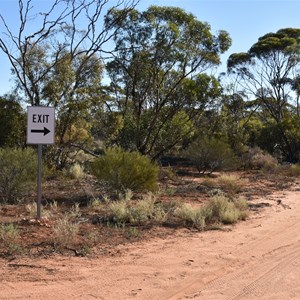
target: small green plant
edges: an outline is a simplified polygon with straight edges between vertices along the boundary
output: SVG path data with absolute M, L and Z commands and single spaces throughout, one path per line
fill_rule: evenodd
M 19 193 L 24 190 L 28 189 L 31 185 L 36 179 L 37 169 L 37 156 L 34 150 L 29 148 L 23 150 L 21 149 L 16 149 L 4 148 L 0 150 L 0 201 L 9 203 L 13 203 L 17 202 Z
M 158 177 L 158 169 L 157 165 L 151 163 L 151 162 L 146 156 L 142 156 L 139 152 L 127 152 L 119 148 L 111 148 L 106 151 L 106 154 L 94 160 L 91 164 L 91 173 L 96 176 L 98 180 L 104 182 L 117 191 L 122 192 L 128 189 L 135 191 L 155 191 L 158 187 L 157 183 Z
M 61 218 L 57 220 L 55 224 L 53 229 L 54 231 L 54 242 L 56 247 L 60 249 L 62 248 L 69 247 L 73 244 L 79 231 L 79 224 L 74 222 L 71 220 L 69 215 L 66 215 Z
M 156 205 L 154 208 L 153 220 L 158 223 L 163 223 L 167 221 L 169 216 L 169 212 L 166 210 L 164 210 L 164 207 L 160 205 Z
M 0 226 L 0 248 L 2 251 L 6 251 L 8 255 L 14 254 L 20 251 L 21 250 L 20 237 L 19 231 L 18 227 L 13 224 L 5 224 Z

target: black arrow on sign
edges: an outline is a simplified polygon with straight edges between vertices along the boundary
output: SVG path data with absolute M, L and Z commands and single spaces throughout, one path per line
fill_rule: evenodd
M 31 132 L 34 133 L 44 133 L 44 136 L 48 134 L 49 132 L 50 134 L 50 130 L 45 127 L 43 128 L 45 129 L 31 129 Z

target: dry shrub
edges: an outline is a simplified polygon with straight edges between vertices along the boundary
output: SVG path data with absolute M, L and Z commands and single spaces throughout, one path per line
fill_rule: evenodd
M 290 177 L 296 177 L 300 176 L 300 165 L 298 164 L 290 164 L 292 165 L 281 166 L 280 171 L 280 173 L 282 173 L 287 176 Z
M 208 178 L 203 181 L 203 185 L 213 189 L 214 191 L 225 192 L 228 196 L 232 197 L 236 195 L 237 193 L 241 192 L 246 183 L 246 179 L 242 179 L 238 176 L 233 174 L 222 174 L 222 175 L 216 178 Z
M 241 219 L 245 219 L 248 208 L 246 201 L 241 199 L 232 201 L 226 197 L 221 195 L 222 196 L 217 196 L 213 197 L 207 205 L 206 209 L 211 213 L 210 217 L 209 222 L 220 222 L 224 224 L 231 224 L 236 222 Z
M 69 176 L 73 179 L 80 179 L 84 178 L 85 175 L 83 167 L 78 163 L 76 163 L 72 165 L 69 170 Z
M 36 202 L 34 202 L 27 204 L 25 207 L 27 213 L 28 213 L 30 218 L 36 218 L 37 216 L 37 206 Z M 47 210 L 42 204 L 40 208 L 41 210 L 41 216 L 46 218 L 50 218 L 52 215 L 52 208 L 50 205 L 50 210 Z M 53 205 L 55 205 L 54 203 Z
M 268 153 L 265 152 L 258 147 L 254 147 L 256 148 L 250 148 L 244 153 L 242 157 L 244 168 L 247 169 L 262 170 L 268 172 L 273 171 L 278 167 L 278 163 L 277 159 Z
M 205 218 L 206 220 L 205 211 L 200 207 L 193 207 L 193 206 L 189 204 L 185 204 L 175 210 L 174 215 L 184 222 L 185 225 L 192 226 L 200 230 L 204 229 L 206 225 Z
M 53 229 L 54 231 L 54 242 L 56 247 L 60 249 L 62 248 L 69 247 L 73 244 L 79 231 L 79 224 L 74 222 L 71 220 L 69 215 L 65 215 L 65 216 L 57 220 L 55 224 Z
M 183 221 L 187 225 L 192 226 L 200 230 L 205 229 L 209 225 L 222 223 L 225 224 L 231 224 L 236 222 L 239 220 L 243 220 L 247 217 L 248 213 L 248 206 L 246 201 L 242 199 L 232 201 L 224 195 L 219 195 L 210 199 L 208 203 L 203 206 L 199 207 L 194 207 L 189 204 L 185 204 L 175 210 L 174 215 Z

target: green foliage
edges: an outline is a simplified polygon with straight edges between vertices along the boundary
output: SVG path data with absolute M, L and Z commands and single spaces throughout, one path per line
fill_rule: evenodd
M 225 143 L 220 140 L 214 139 L 210 139 L 203 137 L 205 138 L 195 140 L 188 148 L 184 153 L 184 156 L 190 160 L 197 169 L 198 171 L 203 173 L 207 172 L 211 173 L 218 170 L 231 169 L 235 168 L 237 163 L 236 159 L 229 145 Z
M 274 33 L 272 32 L 260 37 L 256 43 L 249 49 L 247 53 L 236 53 L 231 55 L 228 60 L 228 68 L 240 93 L 251 93 L 256 106 L 254 114 L 259 115 L 264 125 L 257 140 L 257 145 L 261 148 L 273 154 L 275 145 L 280 152 L 281 158 L 286 161 L 293 163 L 299 161 L 300 154 L 299 123 L 299 93 L 298 71 L 300 64 L 300 55 L 299 51 L 300 39 L 300 32 L 299 28 L 284 28 Z
M 8 225 L 2 224 L 4 225 L 0 225 L 0 249 L 7 252 L 10 255 L 20 251 L 21 249 L 20 240 L 20 236 L 18 227 L 13 224 L 6 224 Z
M 6 202 L 12 203 L 18 201 L 17 197 L 21 192 L 27 188 L 30 183 L 38 177 L 36 177 L 37 171 L 37 156 L 34 150 L 29 148 L 23 150 L 19 149 L 4 148 L 0 150 L 0 197 L 1 201 Z
M 0 98 L 0 147 L 19 147 L 24 145 L 25 139 L 25 130 L 24 132 L 25 124 L 25 114 L 21 106 L 13 99 L 10 99 L 14 96 L 8 96 L 4 98 Z
M 270 121 L 262 128 L 258 136 L 257 141 L 258 146 L 272 154 L 276 154 L 279 159 L 293 163 L 298 162 L 300 157 L 300 128 L 299 117 L 290 113 L 288 113 L 280 122 Z
M 124 191 L 128 189 L 135 191 L 153 191 L 157 190 L 158 171 L 158 167 L 154 164 L 146 157 L 137 152 L 127 152 L 119 148 L 111 148 L 106 151 L 105 155 L 101 156 L 93 161 L 91 164 L 91 173 L 96 176 L 99 181 L 103 181 L 108 184 L 112 188 L 118 191 Z
M 120 27 L 114 36 L 115 48 L 118 56 L 107 64 L 107 72 L 111 79 L 108 95 L 115 95 L 115 100 L 110 96 L 106 102 L 113 112 L 117 108 L 123 117 L 123 126 L 116 140 L 123 148 L 132 150 L 136 149 L 142 153 L 156 158 L 177 146 L 181 146 L 193 134 L 194 128 L 193 120 L 204 112 L 205 108 L 211 104 L 220 94 L 221 88 L 217 79 L 202 73 L 209 67 L 220 64 L 220 55 L 230 47 L 231 40 L 227 32 L 221 31 L 215 37 L 211 32 L 209 24 L 197 20 L 195 16 L 186 12 L 180 8 L 151 6 L 144 12 L 132 10 L 121 23 L 116 24 Z M 116 16 L 124 14 L 125 10 L 111 10 L 107 17 L 107 22 Z

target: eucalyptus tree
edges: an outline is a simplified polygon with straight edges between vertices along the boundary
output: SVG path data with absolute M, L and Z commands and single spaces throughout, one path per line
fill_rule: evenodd
M 84 56 L 80 63 L 76 65 L 75 75 L 79 77 L 83 70 L 88 63 L 89 59 L 97 55 L 100 57 L 105 51 L 104 46 L 112 37 L 118 29 L 117 25 L 120 21 L 134 6 L 135 0 L 123 0 L 115 1 L 115 6 L 109 7 L 111 1 L 107 0 L 57 0 L 45 2 L 29 0 L 19 0 L 9 5 L 18 5 L 18 13 L 12 23 L 4 13 L 0 13 L 0 22 L 4 31 L 0 36 L 0 48 L 9 60 L 14 75 L 16 79 L 18 90 L 22 92 L 26 102 L 32 105 L 48 105 L 42 94 L 44 80 L 56 65 L 60 64 L 65 58 L 66 53 L 68 53 L 69 59 L 73 61 L 80 57 Z M 106 12 L 119 7 L 123 9 L 123 13 L 114 18 L 107 19 L 105 27 L 103 27 L 103 19 Z
M 274 134 L 273 146 L 278 143 L 286 159 L 290 161 L 297 161 L 299 157 L 298 143 L 294 143 L 292 131 L 298 126 L 296 122 L 292 125 L 293 129 L 291 129 L 291 121 L 298 122 L 294 117 L 297 106 L 297 96 L 295 92 L 298 89 L 296 84 L 300 65 L 300 29 L 294 28 L 279 29 L 276 33 L 269 33 L 259 38 L 257 42 L 246 52 L 242 53 L 235 53 L 230 56 L 227 63 L 229 74 L 235 76 L 241 90 L 251 96 L 260 107 L 262 112 L 268 112 L 269 117 L 264 120 L 266 126 L 270 126 L 270 130 L 277 130 Z
M 149 154 L 154 157 L 175 146 L 193 130 L 192 120 L 202 112 L 220 94 L 221 89 L 216 79 L 212 76 L 204 75 L 204 72 L 220 63 L 220 54 L 224 53 L 231 45 L 231 40 L 227 32 L 220 30 L 217 34 L 213 35 L 209 24 L 198 20 L 193 14 L 186 12 L 180 8 L 151 6 L 144 13 L 133 9 L 119 24 L 120 28 L 113 37 L 115 44 L 115 56 L 107 65 L 107 69 L 111 82 L 107 107 L 113 112 L 119 112 L 123 118 L 124 124 L 119 136 L 119 142 L 124 141 L 126 147 L 137 150 L 144 154 Z M 108 16 L 108 20 L 117 18 L 124 14 L 124 10 L 112 10 Z M 180 127 L 183 131 L 179 132 Z
M 22 98 L 24 102 L 33 105 L 51 105 L 56 107 L 57 124 L 56 129 L 56 145 L 50 149 L 57 166 L 64 166 L 62 157 L 70 151 L 70 147 L 80 146 L 89 140 L 89 127 L 87 117 L 91 101 L 99 100 L 99 92 L 103 70 L 102 65 L 103 56 L 110 54 L 106 45 L 119 28 L 118 24 L 135 5 L 135 0 L 61 0 L 47 1 L 19 0 L 10 4 L 18 6 L 17 14 L 13 23 L 5 15 L 5 11 L 0 14 L 0 22 L 4 31 L 0 36 L 0 48 L 9 61 L 15 81 L 16 91 Z M 122 8 L 123 13 L 109 20 L 104 16 L 115 8 Z

